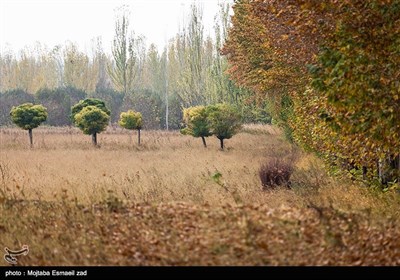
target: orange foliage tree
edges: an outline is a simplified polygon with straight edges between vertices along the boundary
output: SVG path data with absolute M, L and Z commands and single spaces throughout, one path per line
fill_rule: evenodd
M 274 116 L 279 117 L 285 125 L 292 128 L 294 137 L 300 144 L 317 152 L 333 164 L 348 162 L 353 167 L 363 167 L 364 172 L 372 176 L 378 172 L 382 180 L 383 169 L 389 166 L 393 174 L 386 179 L 393 180 L 399 173 L 400 129 L 400 27 L 400 0 L 330 0 L 324 1 L 306 0 L 239 0 L 235 3 L 231 29 L 223 52 L 227 55 L 230 66 L 228 73 L 238 83 L 252 89 L 258 99 L 268 98 L 273 106 Z M 285 114 L 286 107 L 282 107 L 284 97 L 290 97 L 290 114 Z

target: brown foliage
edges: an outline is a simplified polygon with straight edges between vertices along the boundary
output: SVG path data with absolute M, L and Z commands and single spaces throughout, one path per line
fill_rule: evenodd
M 239 205 L 215 207 L 177 202 L 154 204 L 143 203 L 124 206 L 112 211 L 105 205 L 95 205 L 91 208 L 78 207 L 72 204 L 19 201 L 3 201 L 0 205 L 3 220 L 0 230 L 0 242 L 10 247 L 20 248 L 24 243 L 29 245 L 29 255 L 18 257 L 19 265 L 166 265 L 170 266 L 177 265 L 353 265 L 400 265 L 400 229 L 398 220 L 386 217 L 377 222 L 372 222 L 370 214 L 343 212 L 334 208 L 311 205 L 307 208 L 283 207 L 272 209 L 267 205 Z M 17 220 L 11 219 L 17 211 L 20 215 Z
M 292 162 L 279 158 L 273 158 L 268 160 L 263 164 L 262 164 L 259 171 L 259 175 L 264 189 L 273 188 L 280 186 L 285 186 L 290 187 L 290 178 L 294 170 Z
M 228 73 L 236 82 L 254 91 L 256 99 L 261 101 L 267 99 L 272 108 L 274 119 L 280 119 L 294 130 L 294 138 L 305 147 L 310 148 L 326 158 L 339 158 L 354 161 L 358 168 L 366 167 L 377 177 L 377 162 L 382 161 L 390 155 L 398 155 L 400 143 L 399 71 L 400 67 L 399 42 L 400 5 L 398 0 L 331 0 L 327 1 L 305 0 L 241 0 L 235 2 L 231 29 L 223 51 L 227 55 L 230 65 Z M 286 115 L 282 101 L 284 96 L 289 96 L 293 105 Z

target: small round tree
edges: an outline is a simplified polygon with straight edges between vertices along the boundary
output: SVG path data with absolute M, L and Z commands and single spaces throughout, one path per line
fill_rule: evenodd
M 220 146 L 222 151 L 224 148 L 224 139 L 229 139 L 235 134 L 236 134 L 241 127 L 241 117 L 239 113 L 231 106 L 227 104 L 217 104 L 215 105 L 211 105 L 206 108 L 207 115 L 208 121 L 210 128 L 211 133 L 217 137 L 220 141 Z
M 80 128 L 83 132 L 83 133 L 88 135 L 92 135 L 92 141 L 93 145 L 97 146 L 97 134 L 105 130 L 110 120 L 110 116 L 96 106 L 85 106 L 80 112 L 75 115 L 75 122 L 76 126 Z
M 31 103 L 25 103 L 21 105 L 12 107 L 10 114 L 12 120 L 16 125 L 25 130 L 28 130 L 29 138 L 30 142 L 30 146 L 33 147 L 33 140 L 32 129 L 38 127 L 42 122 L 46 121 L 48 115 L 47 110 L 44 106 L 40 105 L 35 105 Z
M 194 107 L 190 107 L 183 110 L 183 119 L 185 126 L 180 132 L 185 135 L 190 135 L 194 137 L 201 137 L 204 147 L 207 147 L 205 137 L 211 136 L 213 134 L 210 132 L 209 123 L 207 117 L 206 107 L 202 106 L 198 106 Z
M 97 133 L 104 131 L 107 126 L 110 118 L 111 111 L 106 107 L 105 102 L 99 99 L 92 98 L 88 98 L 80 101 L 71 108 L 71 118 L 72 122 L 84 132 L 84 134 L 92 135 L 92 141 L 93 145 L 97 146 Z
M 118 123 L 120 126 L 126 129 L 133 130 L 138 130 L 138 145 L 140 145 L 140 132 L 142 128 L 142 115 L 140 112 L 136 112 L 132 110 L 128 110 L 127 112 L 122 112 L 120 115 L 120 119 Z

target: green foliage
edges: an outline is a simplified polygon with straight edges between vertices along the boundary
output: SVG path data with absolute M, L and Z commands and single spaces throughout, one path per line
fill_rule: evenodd
M 207 117 L 207 111 L 205 106 L 197 106 L 193 107 L 190 107 L 183 110 L 183 119 L 185 126 L 180 132 L 185 135 L 190 135 L 194 137 L 207 137 L 213 135 L 210 131 L 209 124 Z
M 120 115 L 120 119 L 118 123 L 120 126 L 126 129 L 133 130 L 135 129 L 140 130 L 142 127 L 142 115 L 140 112 L 136 112 L 132 110 L 128 110 L 127 112 L 122 112 Z
M 239 113 L 235 109 L 235 108 L 227 104 L 217 104 L 215 105 L 211 105 L 206 108 L 206 112 L 211 133 L 219 139 L 229 139 L 235 134 L 236 134 L 241 127 L 241 117 Z
M 75 115 L 77 114 L 83 109 L 88 106 L 94 106 L 101 110 L 109 116 L 110 116 L 111 113 L 109 109 L 106 107 L 105 102 L 99 99 L 93 98 L 86 98 L 88 99 L 81 100 L 71 108 L 71 118 L 74 123 L 76 118 Z
M 12 108 L 10 113 L 12 120 L 16 125 L 25 130 L 30 130 L 35 128 L 39 126 L 43 122 L 47 119 L 47 112 L 46 108 L 41 105 L 35 105 L 31 103 L 25 103 L 21 105 Z
M 217 171 L 210 177 L 214 180 L 213 181 L 220 185 L 222 185 L 221 179 L 222 177 L 222 173 L 221 173 L 218 171 Z
M 102 110 L 95 106 L 85 106 L 79 113 L 75 114 L 74 123 L 82 130 L 84 134 L 92 135 L 104 131 L 107 126 L 110 119 L 109 115 Z
M 252 106 L 246 105 L 248 106 L 242 106 L 241 110 L 241 114 L 243 118 L 243 122 L 246 123 L 255 123 L 266 124 L 270 124 L 272 123 L 272 119 L 271 115 L 267 109 L 268 108 L 263 108 L 259 106 Z

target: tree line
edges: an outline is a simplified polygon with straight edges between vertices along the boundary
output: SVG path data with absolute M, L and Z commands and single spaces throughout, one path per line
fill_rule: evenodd
M 256 98 L 266 100 L 270 106 L 272 115 L 279 125 L 284 128 L 288 137 L 308 150 L 314 151 L 334 169 L 342 169 L 350 171 L 354 178 L 361 178 L 373 182 L 377 179 L 387 186 L 395 186 L 400 178 L 400 88 L 399 84 L 400 70 L 400 0 L 365 0 L 321 1 L 236 0 L 233 8 L 234 14 L 223 53 L 228 56 L 229 66 L 227 72 L 236 83 L 252 90 Z
M 72 42 L 50 49 L 39 43 L 30 48 L 26 48 L 19 53 L 5 52 L 0 54 L 0 69 L 2 77 L 0 81 L 0 125 L 9 125 L 8 111 L 14 106 L 27 102 L 39 103 L 47 107 L 49 115 L 45 123 L 49 125 L 72 125 L 71 120 L 66 117 L 71 105 L 84 98 L 98 98 L 104 100 L 111 111 L 110 122 L 117 123 L 120 112 L 132 109 L 142 112 L 146 121 L 143 125 L 148 128 L 159 129 L 177 129 L 181 127 L 182 109 L 190 106 L 226 103 L 236 106 L 247 122 L 260 122 L 267 123 L 271 121 L 266 102 L 253 99 L 251 91 L 236 84 L 224 73 L 228 66 L 226 57 L 222 56 L 220 51 L 225 41 L 230 23 L 228 5 L 221 5 L 220 12 L 216 15 L 214 25 L 214 34 L 206 35 L 204 30 L 201 7 L 193 4 L 187 22 L 175 36 L 168 41 L 162 52 L 153 44 L 147 48 L 145 37 L 136 35 L 130 23 L 130 14 L 126 7 L 122 7 L 117 11 L 114 38 L 110 52 L 103 50 L 101 38 L 93 39 L 90 53 L 83 52 Z

